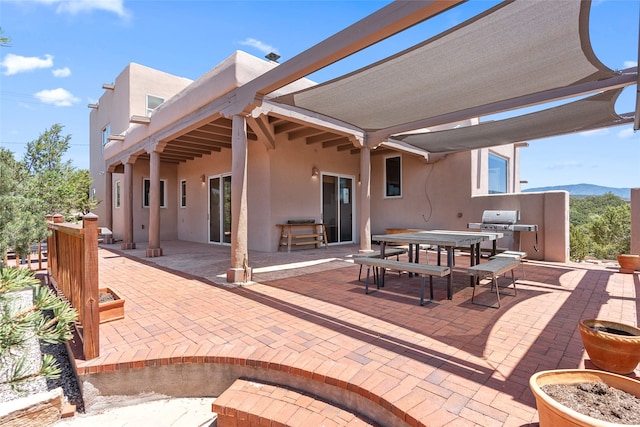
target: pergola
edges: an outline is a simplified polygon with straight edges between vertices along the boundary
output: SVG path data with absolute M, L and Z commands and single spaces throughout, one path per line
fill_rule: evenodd
M 590 1 L 572 0 L 549 2 L 507 0 L 477 16 L 402 52 L 331 81 L 283 94 L 279 90 L 335 62 L 460 4 L 463 0 L 396 1 L 226 94 L 198 110 L 185 115 L 167 130 L 140 136 L 140 141 L 150 141 L 160 147 L 149 149 L 152 193 L 158 177 L 160 156 L 174 156 L 176 162 L 212 150 L 198 146 L 197 133 L 215 134 L 220 141 L 217 149 L 230 148 L 232 152 L 232 233 L 231 270 L 242 274 L 244 256 L 247 252 L 246 217 L 247 140 L 260 139 L 271 145 L 274 140 L 272 126 L 280 126 L 280 131 L 307 132 L 307 136 L 327 144 L 345 144 L 359 150 L 362 175 L 361 201 L 369 199 L 371 150 L 381 145 L 400 147 L 425 156 L 494 146 L 633 122 L 638 129 L 636 112 L 620 115 L 615 113 L 614 104 L 622 88 L 638 83 L 637 67 L 617 71 L 608 68 L 597 59 L 592 49 L 589 36 Z M 289 116 L 319 117 L 336 122 L 338 131 L 329 132 L 321 127 L 303 130 L 283 122 L 274 122 L 270 112 L 286 110 Z M 360 234 L 362 250 L 370 250 L 370 206 L 361 202 Z M 541 106 L 539 111 L 502 120 L 482 122 L 481 117 L 531 106 Z M 440 131 L 428 131 L 432 127 L 479 118 L 481 124 Z M 150 220 L 150 250 L 159 247 L 159 237 L 152 239 L 154 223 Z M 171 145 L 176 141 L 195 150 L 186 154 Z M 545 104 L 571 98 L 578 100 L 544 109 Z M 226 130 L 216 126 L 216 122 L 225 124 Z

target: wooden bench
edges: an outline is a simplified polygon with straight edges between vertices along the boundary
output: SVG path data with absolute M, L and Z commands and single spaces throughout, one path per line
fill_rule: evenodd
M 424 304 L 425 277 L 429 275 L 430 285 L 430 300 L 433 300 L 433 276 L 442 277 L 449 275 L 451 272 L 449 267 L 398 261 L 369 257 L 358 257 L 353 260 L 358 264 L 367 266 L 367 274 L 365 282 L 365 293 L 368 294 L 369 277 L 370 267 L 376 268 L 391 269 L 399 271 L 405 271 L 420 275 L 421 279 L 420 304 L 422 307 Z M 377 283 L 377 289 L 380 289 L 380 280 Z
M 243 379 L 238 379 L 212 403 L 212 411 L 217 413 L 217 427 L 255 426 L 293 426 L 298 425 L 321 426 L 357 425 L 365 427 L 372 426 L 366 419 L 330 403 L 318 400 L 314 397 L 300 392 L 275 385 L 262 383 Z
M 394 256 L 396 257 L 396 261 L 399 261 L 399 256 L 408 252 L 408 248 L 393 248 L 385 250 L 385 258 L 388 258 Z M 354 254 L 353 257 L 354 259 L 358 257 L 378 258 L 379 260 L 381 257 L 380 252 L 373 252 L 369 253 L 362 253 Z M 361 263 L 358 278 L 358 280 L 361 281 L 362 265 Z M 375 270 L 374 273 L 374 280 L 378 280 L 375 277 Z
M 287 252 L 291 252 L 291 246 L 312 245 L 318 248 L 322 245 L 328 249 L 328 243 L 325 224 L 306 221 L 297 222 L 292 220 L 285 224 L 276 224 L 280 229 L 280 235 L 278 249 L 279 252 L 282 247 L 287 247 Z
M 498 304 L 498 309 L 500 306 L 500 299 L 499 290 L 497 282 L 497 277 L 510 271 L 512 276 L 512 282 L 514 289 L 514 297 L 516 294 L 516 284 L 513 269 L 519 265 L 521 261 L 519 259 L 508 257 L 498 257 L 482 263 L 472 266 L 467 269 L 468 274 L 477 278 L 478 279 L 491 278 L 492 290 L 495 285 Z M 475 290 L 476 286 L 474 286 L 472 296 L 472 303 L 474 303 Z

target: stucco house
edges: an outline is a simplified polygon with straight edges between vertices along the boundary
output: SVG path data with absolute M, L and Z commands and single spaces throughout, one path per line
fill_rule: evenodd
M 90 115 L 91 171 L 100 224 L 111 228 L 124 249 L 146 244 L 148 256 L 162 256 L 162 240 L 180 240 L 231 246 L 231 264 L 226 277 L 230 283 L 245 280 L 248 250 L 278 251 L 281 231 L 276 225 L 294 219 L 312 219 L 325 225 L 329 244 L 358 243 L 361 251 L 371 251 L 371 234 L 384 233 L 387 228 L 466 229 L 469 222 L 478 222 L 485 209 L 519 210 L 521 223 L 538 224 L 538 234 L 522 233 L 521 247 L 534 259 L 566 262 L 569 250 L 569 197 L 567 192 L 520 193 L 519 159 L 528 139 L 630 122 L 610 109 L 621 87 L 633 84 L 638 69 L 614 72 L 595 59 L 582 23 L 588 18 L 589 2 L 574 1 L 545 4 L 518 1 L 502 3 L 486 13 L 419 45 L 334 81 L 318 84 L 304 78 L 314 71 L 453 6 L 456 2 L 395 2 L 282 64 L 237 51 L 194 82 L 131 62 L 105 89 Z M 494 123 L 480 120 L 483 115 L 591 92 L 598 95 L 551 109 Z M 522 31 L 527 35 L 528 46 L 535 45 L 521 61 L 510 61 L 522 49 Z

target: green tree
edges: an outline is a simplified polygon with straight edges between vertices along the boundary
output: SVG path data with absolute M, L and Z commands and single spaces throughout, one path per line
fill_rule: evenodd
M 630 229 L 631 215 L 630 208 L 627 204 L 620 206 L 610 206 L 606 207 L 603 213 L 593 218 L 589 225 L 590 234 L 594 244 L 594 250 L 596 257 L 606 259 L 615 259 L 616 255 L 622 253 L 629 253 L 630 247 Z
M 1 35 L 5 32 L 0 28 L 0 46 L 7 47 L 9 46 L 10 40 L 9 38 L 3 36 Z
M 70 135 L 62 136 L 63 125 L 55 124 L 36 140 L 28 143 L 23 163 L 28 173 L 33 179 L 29 181 L 28 191 L 32 199 L 38 204 L 37 209 L 43 216 L 50 213 L 58 213 L 63 215 L 67 221 L 73 220 L 77 214 L 87 213 L 97 205 L 89 196 L 91 180 L 88 170 L 77 170 L 73 168 L 70 161 L 62 161 L 69 147 Z
M 606 208 L 610 206 L 620 206 L 628 204 L 623 199 L 610 192 L 599 196 L 575 197 L 571 197 L 570 202 L 570 223 L 575 226 L 586 225 L 595 217 L 603 214 Z
M 43 215 L 35 209 L 35 205 L 24 190 L 30 180 L 21 163 L 14 160 L 13 153 L 7 150 L 0 149 L 0 263 L 2 263 L 8 248 L 13 248 L 21 258 L 28 254 L 30 243 L 43 240 L 46 236 L 46 222 Z
M 19 162 L 14 159 L 13 152 L 0 148 L 0 262 L 2 262 L 8 249 L 13 248 L 21 258 L 27 254 L 31 244 L 44 240 L 47 236 L 47 224 L 45 218 L 47 214 L 60 213 L 69 221 L 73 220 L 77 214 L 89 213 L 97 204 L 89 195 L 91 180 L 88 170 L 75 170 L 69 161 L 63 161 L 63 157 L 68 149 L 71 136 L 62 136 L 62 125 L 56 124 L 42 134 L 37 140 L 29 142 L 23 161 Z
M 583 261 L 590 252 L 591 241 L 589 229 L 585 225 L 577 226 L 570 224 L 570 258 L 573 260 L 578 262 Z

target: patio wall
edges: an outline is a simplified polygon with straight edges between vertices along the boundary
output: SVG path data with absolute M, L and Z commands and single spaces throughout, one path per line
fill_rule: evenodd
M 486 195 L 488 181 L 481 165 L 487 158 L 488 150 L 453 154 L 435 163 L 427 163 L 414 156 L 402 156 L 403 178 L 403 198 L 385 199 L 381 193 L 383 186 L 383 174 L 375 172 L 382 170 L 385 155 L 372 156 L 372 193 L 371 197 L 372 234 L 384 234 L 387 228 L 447 229 L 456 230 L 467 230 L 467 223 L 480 221 L 484 210 L 493 209 L 520 210 L 520 223 L 539 225 L 537 253 L 535 249 L 535 233 L 521 232 L 521 249 L 527 252 L 530 258 L 565 263 L 569 258 L 569 194 L 564 191 L 533 193 L 519 193 Z M 506 146 L 501 154 L 505 155 L 511 146 Z

